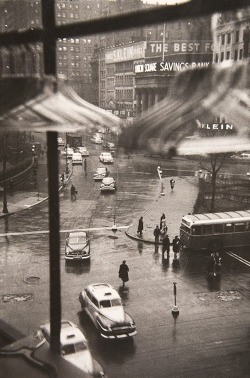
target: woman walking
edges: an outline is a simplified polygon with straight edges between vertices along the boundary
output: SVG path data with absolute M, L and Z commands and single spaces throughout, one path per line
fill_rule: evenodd
M 125 282 L 128 282 L 129 280 L 128 274 L 129 270 L 129 268 L 126 263 L 126 260 L 123 260 L 123 262 L 120 266 L 119 270 L 118 274 L 119 272 L 119 278 L 121 278 L 123 282 L 123 287 L 125 287 Z

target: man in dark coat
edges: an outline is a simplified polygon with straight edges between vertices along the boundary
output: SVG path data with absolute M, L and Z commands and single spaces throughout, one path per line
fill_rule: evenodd
M 138 223 L 138 231 L 137 231 L 140 236 L 141 237 L 142 237 L 143 225 L 143 217 L 141 216 Z
M 128 282 L 129 280 L 128 274 L 129 270 L 128 266 L 127 265 L 125 259 L 122 264 L 120 266 L 118 274 L 119 274 L 119 278 L 121 278 L 123 282 L 123 287 L 125 286 L 125 282 Z
M 159 244 L 157 243 L 159 243 L 160 231 L 158 224 L 154 230 L 154 233 L 153 233 L 155 237 L 155 243 Z
M 163 239 L 162 240 L 162 255 L 164 256 L 165 251 L 167 251 L 167 257 L 169 257 L 170 249 L 170 240 L 168 235 L 165 235 Z
M 71 200 L 76 200 L 76 189 L 74 185 L 72 183 L 71 190 Z

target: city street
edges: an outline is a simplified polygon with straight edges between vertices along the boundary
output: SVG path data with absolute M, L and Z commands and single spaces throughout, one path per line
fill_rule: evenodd
M 168 162 L 137 155 L 128 158 L 126 154 L 119 153 L 113 165 L 106 165 L 117 184 L 116 194 L 100 194 L 100 182 L 94 182 L 93 174 L 98 166 L 102 166 L 98 159 L 102 146 L 87 144 L 90 154 L 87 160 L 87 171 L 80 165 L 74 167 L 67 189 L 60 192 L 62 317 L 76 323 L 87 337 L 93 356 L 104 368 L 109 378 L 158 377 L 249 377 L 249 318 L 250 314 L 249 299 L 250 267 L 226 252 L 222 256 L 222 277 L 208 277 L 206 273 L 209 255 L 205 252 L 193 253 L 182 251 L 177 262 L 172 251 L 168 260 L 162 259 L 161 248 L 128 238 L 124 228 L 114 232 L 103 228 L 114 225 L 129 226 L 143 216 L 154 206 L 157 212 L 156 218 L 160 219 L 161 213 L 165 210 L 171 238 L 178 233 L 182 214 L 191 211 L 197 195 L 197 183 L 194 164 L 183 161 Z M 48 201 L 37 206 L 0 220 L 0 232 L 31 232 L 31 234 L 5 237 L 0 239 L 1 256 L 0 279 L 2 290 L 1 318 L 27 335 L 35 332 L 39 326 L 49 320 L 49 251 L 48 234 L 37 233 L 48 230 Z M 131 340 L 117 341 L 102 340 L 90 320 L 81 309 L 78 297 L 81 290 L 91 283 L 106 282 L 114 286 L 121 296 L 125 309 L 135 320 L 138 334 Z M 66 263 L 64 257 L 65 242 L 68 231 L 81 228 L 100 228 L 89 232 L 91 239 L 91 263 Z M 166 176 L 173 176 L 177 183 L 173 194 L 166 186 L 165 193 L 166 209 L 158 209 L 156 205 L 161 189 L 156 167 L 162 165 Z M 45 193 L 47 182 L 32 178 L 19 189 L 26 190 L 33 187 L 34 192 Z M 129 267 L 129 281 L 124 289 L 118 275 L 119 266 L 124 259 Z M 177 303 L 180 313 L 178 317 L 173 317 L 174 294 L 173 282 L 177 283 Z M 78 192 L 76 201 L 71 201 L 70 187 L 73 182 Z M 250 261 L 248 250 L 227 251 L 235 253 Z M 45 159 L 39 162 L 41 170 L 46 168 Z M 61 171 L 65 170 L 65 159 L 61 157 Z M 11 300 L 11 296 L 19 296 L 20 300 Z

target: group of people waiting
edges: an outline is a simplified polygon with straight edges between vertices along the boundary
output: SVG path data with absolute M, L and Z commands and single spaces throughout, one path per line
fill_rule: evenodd
M 161 239 L 162 245 L 163 253 L 167 252 L 167 255 L 169 255 L 171 242 L 167 233 L 168 228 L 166 224 L 166 217 L 164 213 L 162 213 L 160 220 L 160 225 L 161 226 L 157 225 L 153 232 L 155 239 L 155 244 L 159 244 Z M 174 253 L 178 253 L 180 249 L 180 240 L 178 236 L 175 236 L 172 242 L 173 250 Z M 142 237 L 143 229 L 143 217 L 141 216 L 138 223 L 138 227 L 137 232 L 140 237 Z

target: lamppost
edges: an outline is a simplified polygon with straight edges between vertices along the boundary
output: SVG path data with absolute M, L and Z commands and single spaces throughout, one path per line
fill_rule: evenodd
M 3 159 L 3 208 L 2 213 L 3 213 L 7 214 L 8 212 L 7 204 L 6 187 L 6 174 L 5 176 L 6 170 L 6 160 L 5 145 L 4 140 L 5 142 L 5 135 L 3 135 L 2 140 Z

